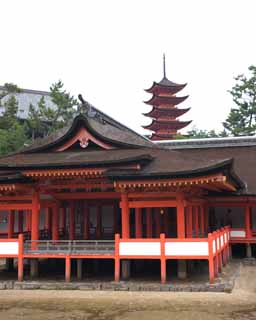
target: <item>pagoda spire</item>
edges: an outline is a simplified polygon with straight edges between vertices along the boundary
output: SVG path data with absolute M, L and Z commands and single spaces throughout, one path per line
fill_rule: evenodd
M 152 118 L 151 124 L 143 127 L 144 128 L 152 131 L 153 132 L 150 137 L 151 140 L 171 140 L 176 138 L 174 137 L 178 134 L 178 130 L 184 128 L 192 122 L 190 121 L 181 121 L 177 118 L 186 113 L 190 108 L 183 109 L 176 106 L 186 100 L 189 96 L 176 96 L 176 94 L 184 88 L 187 84 L 178 84 L 171 81 L 166 77 L 166 58 L 164 53 L 163 55 L 163 79 L 159 82 L 154 82 L 150 89 L 145 90 L 153 95 L 151 96 L 153 97 L 144 103 L 151 105 L 152 109 L 143 115 Z
M 163 55 L 163 78 L 166 78 L 166 66 L 165 53 Z

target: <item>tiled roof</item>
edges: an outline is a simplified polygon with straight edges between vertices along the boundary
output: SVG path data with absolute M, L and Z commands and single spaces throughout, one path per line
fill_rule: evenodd
M 161 142 L 157 142 L 157 145 L 165 147 L 180 153 L 185 157 L 189 158 L 200 157 L 206 161 L 211 161 L 213 160 L 218 161 L 225 158 L 234 158 L 234 169 L 238 176 L 242 179 L 246 186 L 246 193 L 256 195 L 256 177 L 255 173 L 256 163 L 256 136 L 250 136 L 248 137 L 213 138 L 202 139 L 180 140 L 167 141 Z
M 36 90 L 24 89 L 20 89 L 20 92 L 10 94 L 14 96 L 15 96 L 16 99 L 18 103 L 18 114 L 17 114 L 20 119 L 28 119 L 29 107 L 32 103 L 35 108 L 37 108 L 38 103 L 43 95 L 44 96 L 46 107 L 54 109 L 55 105 L 52 101 L 50 96 L 50 92 Z M 0 117 L 4 111 L 4 107 L 0 107 Z M 0 92 L 6 89 L 2 86 L 0 86 Z M 3 102 L 8 99 L 8 95 L 2 99 Z

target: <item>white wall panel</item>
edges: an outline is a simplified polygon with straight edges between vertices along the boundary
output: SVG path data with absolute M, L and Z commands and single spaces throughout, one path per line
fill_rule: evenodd
M 234 237 L 236 237 L 245 238 L 246 236 L 245 230 L 231 230 L 230 234 L 231 238 Z
M 0 255 L 18 255 L 18 253 L 19 243 L 17 242 L 0 242 Z
M 208 256 L 209 252 L 208 246 L 208 242 L 168 242 L 170 243 L 165 243 L 165 254 L 168 256 Z
M 147 255 L 156 256 L 160 256 L 161 252 L 160 246 L 160 242 L 120 242 L 119 252 L 120 256 L 125 255 L 144 256 L 149 256 Z

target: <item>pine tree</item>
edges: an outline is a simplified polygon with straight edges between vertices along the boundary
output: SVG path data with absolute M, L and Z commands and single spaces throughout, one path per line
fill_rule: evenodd
M 249 66 L 250 75 L 248 78 L 244 75 L 238 75 L 235 79 L 237 82 L 233 88 L 229 91 L 237 107 L 232 108 L 226 120 L 223 124 L 224 128 L 229 131 L 232 135 L 237 136 L 252 135 L 256 134 L 256 66 Z

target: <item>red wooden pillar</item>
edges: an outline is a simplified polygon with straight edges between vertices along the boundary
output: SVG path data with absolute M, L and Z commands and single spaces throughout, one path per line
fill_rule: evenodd
M 135 238 L 142 238 L 142 209 L 140 208 L 135 208 Z
M 147 208 L 146 211 L 146 237 L 148 238 L 152 238 L 152 210 L 151 208 Z
M 122 238 L 130 238 L 130 215 L 129 217 L 130 212 L 129 208 L 128 197 L 127 193 L 122 193 L 121 196 L 121 210 L 122 230 Z
M 192 226 L 193 222 L 192 211 L 192 207 L 190 204 L 187 208 L 187 216 L 188 222 L 187 237 L 192 238 L 193 236 L 193 224 Z
M 59 208 L 60 220 L 61 224 L 60 225 L 60 229 L 64 232 L 65 232 L 66 226 L 66 214 L 65 207 L 61 206 L 63 207 Z
M 69 219 L 69 240 L 74 240 L 75 236 L 75 205 L 74 201 L 72 201 L 70 202 Z
M 16 211 L 13 210 L 9 211 L 8 216 L 8 238 L 13 238 L 14 228 L 14 226 L 15 212 Z
M 49 231 L 51 230 L 51 208 L 46 208 L 45 217 L 45 224 L 44 228 Z
M 246 238 L 251 238 L 251 228 L 250 213 L 250 208 L 251 207 L 247 206 L 245 208 L 245 226 Z
M 155 224 L 156 234 L 156 238 L 160 238 L 161 230 L 161 209 L 157 208 L 155 208 Z
M 99 204 L 96 208 L 97 212 L 96 210 L 96 238 L 99 239 L 101 238 L 102 234 L 102 206 L 100 205 Z
M 66 256 L 65 261 L 65 280 L 66 282 L 70 282 L 71 274 L 71 261 L 70 256 Z
M 199 215 L 198 210 L 198 206 L 194 206 L 194 215 L 195 221 L 194 219 L 195 227 L 194 225 L 195 231 L 195 236 L 198 237 L 199 235 L 199 218 L 198 220 Z
M 180 238 L 185 238 L 185 216 L 184 197 L 182 194 L 178 194 L 180 195 L 177 195 L 177 237 Z
M 24 211 L 20 210 L 18 212 L 18 233 L 23 233 L 23 212 Z
M 204 210 L 204 206 L 202 205 L 200 205 L 200 230 L 202 237 L 204 237 L 205 231 L 205 225 L 204 216 L 205 218 Z
M 35 191 L 32 197 L 32 217 L 31 236 L 31 240 L 33 241 L 37 241 L 39 238 L 39 220 L 40 206 L 40 202 L 39 193 Z M 35 242 L 33 243 L 32 244 L 32 249 L 36 249 L 37 246 Z
M 52 215 L 52 240 L 58 240 L 59 238 L 59 207 L 58 205 L 54 205 Z
M 169 221 L 168 208 L 163 209 L 164 211 L 164 231 L 165 237 L 168 237 L 169 229 Z
M 31 212 L 32 211 L 28 210 L 26 212 L 26 231 L 30 232 L 31 230 Z
M 84 234 L 83 238 L 86 240 L 89 239 L 89 226 L 90 228 L 89 224 L 90 220 L 89 211 L 88 202 L 86 201 L 84 201 L 83 205 L 83 209 L 84 225 Z
M 210 232 L 209 231 L 209 209 L 208 205 L 205 205 L 204 208 L 204 213 L 205 229 L 206 233 Z

